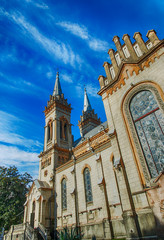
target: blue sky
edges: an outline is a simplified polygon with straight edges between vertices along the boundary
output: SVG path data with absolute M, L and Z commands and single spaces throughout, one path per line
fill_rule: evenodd
M 71 0 L 55 1 L 49 0 L 45 1 L 39 0 L 0 0 L 0 11 L 0 110 L 0 164 L 5 166 L 16 165 L 21 172 L 28 171 L 35 179 L 38 174 L 38 155 L 43 148 L 44 124 L 44 116 L 43 111 L 50 94 L 52 94 L 55 81 L 56 70 L 58 67 L 63 92 L 68 101 L 72 106 L 72 131 L 76 140 L 79 136 L 79 130 L 77 126 L 83 107 L 83 90 L 85 84 L 90 100 L 91 104 L 102 121 L 106 121 L 106 117 L 101 99 L 97 94 L 99 88 L 98 75 L 106 75 L 102 66 L 104 61 L 110 61 L 107 53 L 109 48 L 115 48 L 112 40 L 113 36 L 118 35 L 121 39 L 124 33 L 129 33 L 133 42 L 133 34 L 139 30 L 142 34 L 145 41 L 147 30 L 155 29 L 160 39 L 164 37 L 163 31 L 164 27 L 164 22 L 163 18 L 164 10 L 164 1 L 160 0 L 116 1 L 110 0 L 87 0 L 79 1 Z

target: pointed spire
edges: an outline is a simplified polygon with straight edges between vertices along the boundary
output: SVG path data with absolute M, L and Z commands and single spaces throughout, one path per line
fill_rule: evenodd
M 62 94 L 62 91 L 59 79 L 59 72 L 57 72 L 56 76 L 56 80 L 53 93 L 53 96 L 57 96 Z
M 86 91 L 86 87 L 84 90 L 84 112 L 91 111 L 92 109 L 88 96 Z

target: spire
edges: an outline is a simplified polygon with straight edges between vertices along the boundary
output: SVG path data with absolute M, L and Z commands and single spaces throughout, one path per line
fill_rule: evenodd
M 56 80 L 53 93 L 53 96 L 61 95 L 62 93 L 62 91 L 59 79 L 59 72 L 57 72 L 56 76 Z
M 84 90 L 84 112 L 91 111 L 92 109 L 88 96 L 86 91 L 86 87 Z

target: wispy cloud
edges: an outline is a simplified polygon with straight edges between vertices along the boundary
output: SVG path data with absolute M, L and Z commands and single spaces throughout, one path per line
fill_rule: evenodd
M 36 178 L 37 177 L 36 172 L 36 168 L 38 172 L 38 169 L 39 161 L 38 157 L 42 144 L 37 140 L 29 139 L 24 137 L 19 134 L 15 133 L 18 131 L 18 126 L 21 125 L 22 120 L 14 115 L 8 113 L 0 110 L 0 165 L 3 166 L 8 166 L 6 167 L 13 165 L 17 166 L 19 170 L 23 171 L 28 171 L 32 176 Z
M 59 22 L 55 24 L 61 27 L 66 31 L 67 31 L 76 36 L 77 36 L 86 41 L 90 48 L 95 51 L 107 51 L 109 47 L 108 43 L 105 41 L 99 39 L 95 37 L 94 37 L 88 33 L 88 29 L 83 25 L 80 25 L 76 23 L 66 22 Z
M 23 79 L 19 78 L 14 79 L 16 78 L 15 77 L 9 76 L 1 72 L 0 73 L 0 77 L 1 87 L 6 88 L 11 91 L 11 90 L 21 92 L 25 94 L 34 95 L 38 97 L 39 98 L 43 99 L 43 95 L 47 96 L 47 92 L 46 89 L 39 86 Z
M 18 169 L 25 169 L 22 171 L 27 171 L 32 175 L 34 179 L 37 178 L 38 174 L 38 166 L 39 164 L 38 153 L 30 152 L 25 151 L 13 146 L 8 146 L 1 144 L 0 145 L 0 165 L 8 167 L 14 165 L 18 167 Z
M 67 31 L 83 39 L 89 39 L 89 36 L 87 28 L 83 25 L 80 26 L 79 24 L 67 22 L 60 22 L 56 24 L 60 26 L 63 28 Z
M 38 162 L 38 153 L 30 152 L 25 151 L 18 148 L 19 147 L 12 146 L 8 146 L 0 144 L 0 164 L 3 165 L 12 165 L 21 166 L 25 164 L 26 166 L 29 165 L 36 165 Z
M 99 96 L 98 97 L 97 93 L 99 89 L 92 84 L 86 84 L 85 87 L 87 90 L 88 95 L 94 97 L 98 98 Z M 78 97 L 81 97 L 79 98 L 83 97 L 84 93 L 84 85 L 80 83 L 78 83 L 75 88 L 76 90 L 76 94 L 77 92 Z
M 24 0 L 28 3 L 30 3 L 39 8 L 44 9 L 49 9 L 48 5 L 47 5 L 43 2 L 38 2 L 31 0 Z
M 21 33 L 26 35 L 26 39 L 28 36 L 28 38 L 33 40 L 43 49 L 48 52 L 51 56 L 52 57 L 60 60 L 66 64 L 71 64 L 74 68 L 77 64 L 81 64 L 82 60 L 81 60 L 79 55 L 74 53 L 70 46 L 70 45 L 64 43 L 60 41 L 57 42 L 56 40 L 48 38 L 41 33 L 40 33 L 38 29 L 29 22 L 18 12 L 9 13 L 1 8 L 0 11 L 0 15 L 6 16 L 7 17 L 13 22 L 19 26 L 22 31 Z
M 3 111 L 0 111 L 0 142 L 1 142 L 14 145 L 22 146 L 28 148 L 34 149 L 41 148 L 42 146 L 42 145 L 38 140 L 28 139 L 24 137 L 19 134 L 15 133 L 17 130 L 17 128 L 22 120 L 19 118 L 13 115 Z
M 69 75 L 65 74 L 61 74 L 61 79 L 66 82 L 71 83 L 73 83 L 72 77 Z

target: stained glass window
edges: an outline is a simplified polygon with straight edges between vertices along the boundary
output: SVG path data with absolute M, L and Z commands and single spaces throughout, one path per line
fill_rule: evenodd
M 84 173 L 84 178 L 85 188 L 86 202 L 88 203 L 93 201 L 92 194 L 92 189 L 91 185 L 90 172 L 88 168 L 85 168 Z
M 155 177 L 163 170 L 164 166 L 164 116 L 159 107 L 151 91 L 141 91 L 135 95 L 131 101 L 130 105 L 130 109 L 133 120 L 139 140 L 145 157 L 146 161 L 151 177 Z
M 66 185 L 66 181 L 65 177 L 62 181 L 61 185 L 62 195 L 62 208 L 63 210 L 67 209 L 67 189 Z

